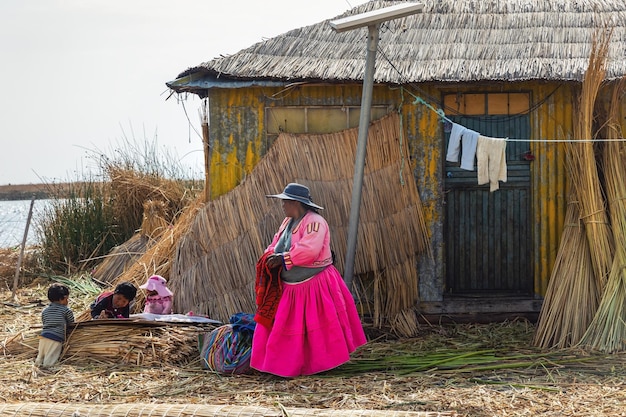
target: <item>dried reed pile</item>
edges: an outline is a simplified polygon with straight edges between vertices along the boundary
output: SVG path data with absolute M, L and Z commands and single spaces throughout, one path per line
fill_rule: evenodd
M 134 169 L 127 169 L 116 165 L 106 166 L 108 177 L 110 178 L 115 212 L 122 230 L 135 230 L 143 223 L 144 207 L 145 202 L 152 200 L 161 202 L 164 206 L 161 215 L 168 224 L 173 223 L 177 217 L 189 203 L 192 198 L 181 181 L 167 179 L 157 176 L 140 172 Z
M 310 187 L 314 202 L 326 207 L 321 213 L 329 223 L 333 249 L 336 255 L 336 266 L 342 272 L 346 248 L 349 211 L 358 129 L 351 129 L 342 132 L 318 135 L 301 135 L 281 134 L 272 147 L 247 178 L 231 192 L 207 203 L 194 219 L 187 233 L 180 236 L 170 275 L 170 283 L 175 295 L 174 303 L 178 311 L 195 311 L 225 322 L 235 312 L 254 312 L 255 263 L 277 229 L 284 215 L 279 202 L 267 199 L 264 195 L 280 192 L 288 182 L 300 182 Z M 417 256 L 428 247 L 427 232 L 417 189 L 409 164 L 403 164 L 403 155 L 409 155 L 407 145 L 400 140 L 399 117 L 395 112 L 371 124 L 364 181 L 355 269 L 357 289 L 363 298 L 370 297 L 373 301 L 373 318 L 376 326 L 396 320 L 398 330 L 407 336 L 416 330 L 411 322 L 404 326 L 402 313 L 413 308 L 418 300 Z M 361 299 L 363 310 L 368 310 L 367 300 Z
M 15 403 L 15 404 L 0 404 L 0 414 L 6 417 L 52 417 L 75 416 L 104 417 L 136 417 L 149 416 L 172 417 L 279 417 L 287 416 L 296 417 L 442 417 L 452 417 L 458 414 L 453 411 L 434 412 L 420 411 L 366 410 L 300 408 L 287 408 L 280 405 L 273 408 L 257 406 L 184 404 L 149 404 L 145 403 L 115 404 L 68 404 L 46 403 Z
M 179 216 L 174 224 L 159 235 L 158 239 L 137 259 L 128 265 L 115 281 L 112 286 L 113 287 L 121 282 L 127 281 L 132 283 L 136 286 L 142 285 L 149 276 L 156 274 L 169 278 L 170 274 L 171 262 L 175 254 L 176 246 L 180 240 L 184 238 L 191 223 L 202 206 L 203 197 L 199 197 L 189 205 L 183 213 Z M 145 293 L 142 291 L 138 291 L 135 300 L 133 313 L 142 312 L 145 301 Z M 90 312 L 87 310 L 76 317 L 76 321 L 87 321 L 91 319 Z M 174 311 L 185 313 L 189 311 L 179 308 L 174 303 Z M 171 288 L 170 284 L 167 285 Z
M 168 227 L 170 224 L 168 220 L 169 217 L 167 213 L 168 208 L 165 202 L 160 200 L 146 200 L 143 205 L 143 214 L 140 232 L 143 235 L 156 240 Z
M 613 237 L 607 213 L 595 155 L 593 136 L 594 107 L 599 90 L 605 76 L 605 64 L 608 53 L 609 35 L 603 35 L 599 41 L 594 40 L 588 66 L 576 106 L 577 116 L 574 125 L 574 138 L 588 140 L 584 142 L 570 142 L 566 145 L 567 171 L 573 193 L 569 203 L 566 218 L 566 225 L 561 240 L 557 257 L 543 303 L 534 340 L 535 345 L 547 348 L 556 347 L 569 347 L 579 342 L 592 320 L 599 303 L 599 296 L 608 276 L 613 258 Z M 576 215 L 581 219 L 583 227 L 577 224 Z M 586 240 L 581 239 L 581 232 L 585 234 Z M 591 271 L 589 267 L 589 258 L 591 262 Z
M 166 219 L 167 215 L 167 208 L 165 202 L 158 200 L 146 200 L 143 206 L 143 219 L 140 231 L 134 235 L 128 240 L 122 244 L 113 248 L 110 252 L 92 273 L 93 277 L 99 282 L 111 284 L 115 282 L 120 275 L 133 263 L 151 247 L 155 242 L 169 227 L 169 223 Z
M 612 267 L 596 314 L 587 331 L 581 341 L 582 345 L 609 352 L 622 351 L 626 350 L 626 171 L 626 143 L 622 141 L 610 141 L 604 146 L 603 161 L 605 185 L 616 249 Z M 607 124 L 607 139 L 623 139 L 619 118 L 620 102 L 624 92 L 624 80 L 614 84 L 609 108 Z
M 613 258 L 614 248 L 613 237 L 603 194 L 595 154 L 593 134 L 594 109 L 598 93 L 605 76 L 610 34 L 604 33 L 594 39 L 588 66 L 583 82 L 576 108 L 578 114 L 574 126 L 574 138 L 589 140 L 585 142 L 571 142 L 567 144 L 567 152 L 569 161 L 572 165 L 569 170 L 572 185 L 580 206 L 580 216 L 585 226 L 595 276 L 599 289 L 603 289 L 610 271 Z
M 122 244 L 113 248 L 105 257 L 103 261 L 99 263 L 92 273 L 93 278 L 98 282 L 110 284 L 114 283 L 121 274 L 135 261 L 143 254 L 150 245 L 151 241 L 147 236 L 140 234 L 135 234 L 128 240 Z
M 583 225 L 579 216 L 579 205 L 571 195 L 566 214 L 565 223 L 556 259 L 548 285 L 535 332 L 533 344 L 543 348 L 564 348 L 573 346 L 579 342 L 592 320 L 599 303 L 600 295 L 593 272 L 588 244 Z
M 216 327 L 212 325 L 174 325 L 162 323 L 128 320 L 99 320 L 76 324 L 66 341 L 61 361 L 79 365 L 85 365 L 99 363 L 103 365 L 113 365 L 122 363 L 154 367 L 167 365 L 184 366 L 199 360 L 199 352 L 197 346 L 198 335 L 212 330 Z M 33 359 L 37 354 L 39 330 L 17 334 L 4 343 L 4 351 L 16 359 Z

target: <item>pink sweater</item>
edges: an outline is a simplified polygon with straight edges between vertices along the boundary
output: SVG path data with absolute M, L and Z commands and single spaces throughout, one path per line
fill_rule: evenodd
M 288 270 L 294 266 L 307 267 L 322 267 L 332 264 L 332 256 L 330 246 L 330 235 L 328 225 L 324 218 L 320 215 L 312 211 L 308 211 L 297 226 L 292 231 L 291 242 L 291 246 L 289 250 L 282 253 L 284 260 L 284 267 Z M 283 231 L 288 225 L 291 218 L 287 217 L 283 221 L 278 231 L 275 235 L 271 243 L 265 251 L 265 253 L 274 253 L 274 249 Z
M 144 313 L 159 314 L 163 315 L 172 313 L 172 296 L 164 296 L 155 295 L 151 296 L 147 296 L 144 309 Z

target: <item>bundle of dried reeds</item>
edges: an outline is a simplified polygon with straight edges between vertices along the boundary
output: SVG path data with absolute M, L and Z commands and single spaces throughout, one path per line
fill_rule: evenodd
M 190 196 L 186 191 L 184 184 L 180 181 L 170 180 L 157 176 L 140 172 L 134 169 L 127 169 L 114 164 L 106 167 L 111 183 L 111 190 L 113 194 L 114 210 L 124 230 L 136 229 L 142 224 L 144 211 L 144 203 L 149 200 L 161 201 L 166 206 L 165 219 L 167 223 L 172 223 L 190 201 Z
M 167 218 L 171 218 L 167 213 L 167 206 L 165 202 L 161 200 L 146 200 L 143 205 L 143 218 L 140 231 L 142 235 L 155 239 L 163 233 L 169 225 Z
M 155 367 L 166 365 L 186 365 L 199 359 L 199 352 L 197 346 L 198 335 L 212 330 L 216 327 L 212 325 L 176 325 L 160 323 L 117 320 L 98 321 L 77 323 L 65 343 L 62 361 L 74 364 L 89 364 L 100 363 L 106 365 L 123 363 Z M 5 343 L 5 352 L 18 358 L 22 357 L 29 358 L 36 356 L 39 331 L 16 335 Z
M 599 40 L 594 36 L 588 68 L 583 81 L 576 108 L 578 113 L 574 127 L 574 138 L 586 140 L 585 142 L 569 142 L 566 148 L 566 167 L 574 196 L 570 198 L 563 232 L 558 253 L 543 303 L 534 340 L 535 345 L 547 348 L 556 347 L 569 347 L 579 342 L 595 315 L 602 289 L 608 277 L 614 252 L 613 237 L 607 214 L 594 150 L 593 133 L 594 107 L 599 90 L 605 76 L 605 64 L 608 52 L 610 34 L 603 34 Z M 581 219 L 584 227 L 578 224 L 576 215 Z M 587 239 L 582 238 L 583 232 Z
M 170 276 L 170 283 L 175 294 L 175 304 L 178 311 L 195 311 L 225 322 L 234 312 L 254 312 L 254 268 L 257 260 L 275 232 L 284 216 L 280 204 L 265 198 L 266 194 L 280 192 L 288 182 L 301 182 L 310 188 L 313 201 L 325 207 L 321 213 L 329 223 L 337 269 L 343 270 L 358 128 L 341 132 L 319 135 L 301 135 L 281 134 L 272 147 L 242 184 L 229 193 L 208 202 L 194 219 L 186 234 L 180 237 Z M 401 141 L 399 115 L 393 113 L 371 124 L 364 182 L 355 268 L 356 280 L 376 278 L 374 320 L 377 324 L 388 323 L 405 310 L 414 308 L 418 300 L 417 256 L 428 249 L 428 236 L 419 196 L 410 165 L 403 158 L 409 154 L 406 142 Z M 369 283 L 355 282 L 364 296 L 374 287 Z M 417 329 L 402 327 L 405 333 L 414 333 Z M 340 144 L 342 150 L 332 150 Z M 307 155 L 300 159 L 294 155 Z
M 605 77 L 606 67 L 606 60 L 608 56 L 610 33 L 603 33 L 594 37 L 588 68 L 585 75 L 576 108 L 578 112 L 574 126 L 574 139 L 589 140 L 585 142 L 569 142 L 567 148 L 569 161 L 572 165 L 569 172 L 573 188 L 580 205 L 580 216 L 583 221 L 589 245 L 594 273 L 600 290 L 602 290 L 610 272 L 613 258 L 614 248 L 613 238 L 601 186 L 594 150 L 593 133 L 594 108 L 599 89 Z
M 582 345 L 609 352 L 621 351 L 626 350 L 626 171 L 626 142 L 620 141 L 623 137 L 619 120 L 621 101 L 624 91 L 624 81 L 613 84 L 613 88 L 608 115 L 606 137 L 615 141 L 608 141 L 604 148 L 603 160 L 605 185 L 616 249 L 613 264 L 595 317 L 581 341 Z
M 129 262 L 113 283 L 112 287 L 121 282 L 130 282 L 137 286 L 142 285 L 149 276 L 156 274 L 163 276 L 167 279 L 170 274 L 171 262 L 175 254 L 176 245 L 184 238 L 191 223 L 203 204 L 203 198 L 199 197 L 187 207 L 187 209 L 180 215 L 172 226 L 165 229 L 144 253 L 132 262 Z M 142 311 L 145 303 L 145 293 L 142 291 L 138 291 L 134 303 L 134 308 L 132 312 L 137 313 Z M 87 310 L 76 316 L 76 321 L 80 322 L 91 320 L 90 312 Z M 180 309 L 174 304 L 174 311 L 186 313 L 190 310 Z
M 410 411 L 382 410 L 319 409 L 287 408 L 280 405 L 274 408 L 254 406 L 192 404 L 165 404 L 131 403 L 109 404 L 69 404 L 47 403 L 16 403 L 14 404 L 0 404 L 0 415 L 7 417 L 56 417 L 71 416 L 108 417 L 136 417 L 149 416 L 172 417 L 279 417 L 287 416 L 298 417 L 440 417 L 453 417 L 458 414 L 453 411 L 430 412 Z
M 556 259 L 548 285 L 540 313 L 534 337 L 533 344 L 543 348 L 561 348 L 570 347 L 579 342 L 592 320 L 599 303 L 600 295 L 593 272 L 588 244 L 582 223 L 579 219 L 579 203 L 570 198 L 566 215 L 565 223 Z
M 98 265 L 92 273 L 92 275 L 97 282 L 113 284 L 117 279 L 126 269 L 130 265 L 145 253 L 146 249 L 154 242 L 146 236 L 138 233 L 134 235 L 128 240 L 122 244 L 113 248 Z

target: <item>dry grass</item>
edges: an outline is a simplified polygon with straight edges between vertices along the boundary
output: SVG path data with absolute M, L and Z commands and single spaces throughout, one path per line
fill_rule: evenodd
M 450 370 L 443 367 L 434 367 L 407 375 L 401 375 L 393 370 L 346 374 L 343 367 L 317 376 L 288 379 L 257 373 L 247 375 L 225 376 L 202 370 L 199 363 L 180 366 L 165 363 L 155 366 L 138 366 L 126 364 L 76 363 L 66 358 L 52 373 L 33 373 L 32 358 L 0 356 L 0 401 L 6 403 L 54 403 L 109 407 L 116 404 L 170 404 L 200 405 L 266 408 L 270 410 L 315 409 L 348 410 L 342 415 L 350 415 L 353 410 L 456 412 L 460 416 L 577 416 L 581 415 L 608 416 L 622 415 L 626 401 L 626 354 L 592 354 L 574 350 L 545 352 L 530 346 L 534 328 L 529 322 L 509 322 L 487 325 L 435 326 L 421 329 L 418 337 L 407 339 L 395 339 L 385 332 L 373 337 L 373 329 L 367 329 L 372 340 L 357 352 L 349 366 L 382 356 L 403 355 L 418 357 L 446 350 L 493 349 L 529 359 L 543 352 L 547 359 L 529 366 L 477 371 Z M 38 324 L 47 282 L 19 291 L 20 307 L 0 304 L 0 317 L 2 321 L 2 339 Z M 72 299 L 70 306 L 76 311 L 83 307 L 88 300 Z M 162 406 L 158 415 L 171 416 L 163 411 L 168 406 Z
M 606 193 L 609 204 L 611 222 L 616 246 L 615 255 L 607 284 L 595 316 L 583 338 L 582 343 L 586 346 L 609 352 L 626 350 L 626 210 L 626 174 L 624 170 L 626 163 L 626 143 L 616 141 L 607 143 L 604 148 L 603 157 L 603 163 Z M 620 126 L 619 113 L 620 103 L 624 93 L 624 80 L 612 85 L 612 96 L 609 109 L 607 123 L 607 137 L 612 139 L 623 138 Z
M 588 240 L 595 277 L 598 284 L 598 288 L 602 291 L 607 280 L 611 267 L 614 251 L 614 243 L 605 200 L 603 194 L 595 154 L 594 134 L 593 130 L 594 110 L 598 93 L 606 75 L 606 63 L 610 38 L 610 34 L 597 34 L 598 39 L 594 39 L 587 69 L 576 105 L 576 123 L 574 123 L 574 139 L 591 140 L 586 142 L 572 142 L 567 144 L 567 149 L 569 168 L 568 174 L 579 204 L 580 212 L 580 217 L 584 224 L 584 229 Z
M 566 214 L 564 229 L 561 239 L 557 256 L 548 285 L 540 313 L 533 343 L 537 346 L 544 348 L 562 348 L 574 346 L 579 342 L 593 319 L 600 300 L 600 294 L 594 277 L 588 243 L 582 222 L 579 216 L 579 203 L 570 198 Z
M 358 128 L 328 134 L 308 135 L 281 134 L 249 176 L 232 191 L 206 203 L 198 212 L 178 239 L 169 274 L 160 274 L 168 278 L 168 284 L 174 293 L 174 304 L 178 312 L 195 311 L 225 322 L 236 311 L 254 311 L 254 266 L 284 217 L 280 204 L 264 196 L 281 191 L 287 182 L 301 182 L 309 187 L 314 201 L 326 208 L 321 212 L 331 229 L 331 248 L 335 251 L 337 268 L 343 272 L 345 258 Z M 392 112 L 369 126 L 368 145 L 359 227 L 358 246 L 355 259 L 355 285 L 361 309 L 369 313 L 376 325 L 383 326 L 393 323 L 395 332 L 404 336 L 411 336 L 416 331 L 414 307 L 419 301 L 418 287 L 419 279 L 415 266 L 419 257 L 426 255 L 429 247 L 428 234 L 418 190 L 412 172 L 407 143 L 403 140 L 398 113 Z M 342 152 L 328 152 L 337 142 L 344 145 Z M 306 155 L 306 158 L 294 158 L 293 155 Z

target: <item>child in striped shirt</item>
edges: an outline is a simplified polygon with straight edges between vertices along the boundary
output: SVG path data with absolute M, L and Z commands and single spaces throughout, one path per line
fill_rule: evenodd
M 64 285 L 57 283 L 53 283 L 48 290 L 48 298 L 50 303 L 42 312 L 43 329 L 39 340 L 38 355 L 35 361 L 35 365 L 39 367 L 46 368 L 55 364 L 58 360 L 62 352 L 63 342 L 65 341 L 67 326 L 74 323 L 74 317 L 73 313 L 67 306 L 69 299 L 69 289 Z

